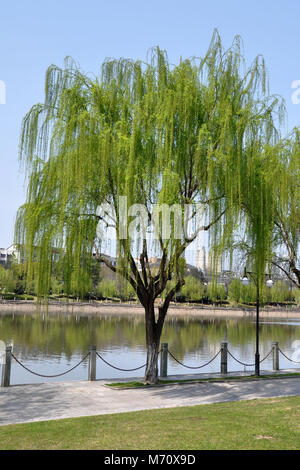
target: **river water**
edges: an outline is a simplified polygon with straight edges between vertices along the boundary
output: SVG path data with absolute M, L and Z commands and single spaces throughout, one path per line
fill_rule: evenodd
M 47 375 L 59 374 L 71 368 L 84 358 L 89 350 L 90 345 L 96 345 L 99 353 L 106 361 L 118 368 L 129 369 L 139 367 L 145 363 L 145 323 L 142 315 L 106 315 L 44 314 L 40 313 L 26 314 L 10 314 L 1 313 L 0 318 L 0 340 L 13 345 L 13 354 L 28 368 L 40 374 Z M 194 367 L 203 365 L 209 361 L 219 352 L 221 341 L 227 341 L 230 353 L 241 362 L 252 365 L 254 361 L 256 331 L 255 318 L 170 317 L 166 321 L 161 341 L 168 343 L 169 350 L 177 360 L 186 365 Z M 262 319 L 260 323 L 260 352 L 262 360 L 271 350 L 273 341 L 278 341 L 280 348 L 288 358 L 300 361 L 300 319 L 280 319 Z M 55 381 L 86 380 L 88 373 L 88 358 L 68 375 L 54 378 L 44 378 L 30 374 L 13 360 L 12 365 L 11 384 L 23 384 Z M 168 362 L 168 374 L 207 373 L 220 371 L 220 354 L 210 364 L 198 370 L 186 369 L 170 356 Z M 133 377 L 143 377 L 144 369 L 132 372 L 122 372 L 107 365 L 97 357 L 97 379 Z M 228 360 L 228 371 L 253 371 L 254 367 L 241 365 L 229 355 Z M 280 353 L 280 368 L 299 368 L 300 364 L 292 363 Z M 272 370 L 272 354 L 261 365 L 262 370 Z

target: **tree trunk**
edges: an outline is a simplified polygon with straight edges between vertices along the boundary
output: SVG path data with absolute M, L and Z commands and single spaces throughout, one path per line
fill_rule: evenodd
M 145 380 L 144 378 L 145 383 L 154 384 L 158 383 L 158 360 L 159 344 L 159 340 L 158 342 L 154 342 L 151 344 L 147 344 L 147 360 L 145 374 Z
M 162 328 L 158 328 L 158 326 L 155 321 L 154 305 L 150 305 L 145 307 L 146 333 L 146 338 L 147 358 L 145 374 L 145 383 L 154 384 L 158 383 L 158 357 L 160 341 L 161 334 Z

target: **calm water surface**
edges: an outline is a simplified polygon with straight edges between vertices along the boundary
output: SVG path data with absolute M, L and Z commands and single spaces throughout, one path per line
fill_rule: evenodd
M 50 375 L 62 373 L 77 364 L 87 353 L 90 345 L 95 344 L 98 351 L 104 359 L 116 367 L 128 369 L 138 367 L 145 363 L 145 324 L 142 316 L 114 316 L 103 315 L 99 316 L 66 314 L 10 314 L 0 314 L 0 340 L 13 345 L 13 353 L 25 366 L 41 374 Z M 219 352 L 221 341 L 227 341 L 229 351 L 239 360 L 246 363 L 254 363 L 255 343 L 255 320 L 251 318 L 222 319 L 218 318 L 173 317 L 166 320 L 161 342 L 167 342 L 172 353 L 179 361 L 190 366 L 198 366 L 207 362 Z M 300 319 L 288 319 L 264 320 L 260 323 L 260 346 L 261 360 L 270 352 L 273 341 L 278 341 L 280 349 L 290 358 L 295 354 L 295 343 L 298 339 L 300 347 Z M 88 372 L 88 360 L 86 359 L 80 366 L 68 374 L 61 377 L 49 379 L 34 376 L 26 371 L 13 360 L 11 380 L 11 384 L 23 384 L 54 381 L 86 380 Z M 211 363 L 200 370 L 191 370 L 183 367 L 169 356 L 168 373 L 173 374 L 220 372 L 220 355 Z M 108 366 L 97 357 L 97 378 L 136 377 L 143 376 L 144 369 L 134 372 L 122 372 Z M 251 372 L 255 367 L 244 367 L 229 356 L 228 371 L 246 370 Z M 280 354 L 280 368 L 295 368 L 300 366 L 289 361 Z M 272 356 L 270 355 L 261 365 L 262 369 L 272 369 Z M 300 362 L 300 353 L 297 358 Z

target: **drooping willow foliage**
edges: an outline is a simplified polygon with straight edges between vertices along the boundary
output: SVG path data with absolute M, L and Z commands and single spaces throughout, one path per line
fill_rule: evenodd
M 72 59 L 66 58 L 63 69 L 53 65 L 47 69 L 44 103 L 33 106 L 23 121 L 20 146 L 20 156 L 28 175 L 27 202 L 20 208 L 16 228 L 17 242 L 25 245 L 28 279 L 38 275 L 39 295 L 48 294 L 54 247 L 63 269 L 66 290 L 82 293 L 89 288 L 89 272 L 93 249 L 98 242 L 96 234 L 98 205 L 105 202 L 112 203 L 118 214 L 118 196 L 128 196 L 128 205 L 143 204 L 150 210 L 153 203 L 184 204 L 201 203 L 206 209 L 206 229 L 210 228 L 216 259 L 222 251 L 231 247 L 234 233 L 244 219 L 253 248 L 253 265 L 261 276 L 270 252 L 277 198 L 283 202 L 286 192 L 279 149 L 278 117 L 283 114 L 282 102 L 275 96 L 269 96 L 264 61 L 259 55 L 248 69 L 245 65 L 239 36 L 235 38 L 231 48 L 225 52 L 219 36 L 215 31 L 205 58 L 181 60 L 177 66 L 170 66 L 166 52 L 156 48 L 152 50 L 147 63 L 125 59 L 104 61 L 99 76 L 92 77 L 82 72 Z M 160 240 L 161 257 L 169 260 L 159 272 L 160 282 L 179 273 L 179 259 L 190 242 L 183 234 L 181 239 Z M 135 269 L 129 258 L 133 245 L 129 240 L 118 241 L 118 252 L 123 268 L 133 278 Z M 143 281 L 146 287 L 149 280 L 145 271 Z M 120 229 L 117 216 L 116 231 Z
M 299 129 L 294 129 L 291 135 L 277 146 L 277 159 L 281 161 L 282 166 L 282 170 L 279 181 L 282 183 L 278 188 L 276 202 L 274 241 L 274 248 L 284 247 L 284 251 L 277 250 L 273 253 L 272 260 L 273 265 L 281 269 L 290 280 L 300 289 L 300 255 L 299 251 L 300 247 L 300 136 Z

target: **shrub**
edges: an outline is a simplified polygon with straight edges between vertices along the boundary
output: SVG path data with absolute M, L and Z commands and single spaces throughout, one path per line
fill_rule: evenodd
M 229 300 L 237 303 L 241 301 L 241 291 L 243 286 L 240 280 L 236 279 L 235 279 L 233 280 L 232 280 L 228 287 L 228 298 Z
M 213 302 L 222 301 L 226 300 L 227 297 L 226 290 L 223 284 L 219 284 L 212 282 L 210 282 L 207 287 L 207 294 L 208 300 L 212 301 Z
M 201 282 L 201 281 L 197 279 L 192 276 L 188 276 L 186 277 L 185 278 L 185 284 L 182 288 L 181 291 L 181 295 L 185 297 L 186 299 L 194 301 L 199 300 L 200 300 L 204 297 L 206 293 L 205 291 L 205 287 Z
M 0 291 L 3 295 L 9 292 L 14 292 L 16 288 L 16 282 L 13 276 L 13 273 L 9 270 L 4 269 L 1 265 L 0 268 L 0 285 L 1 291 Z
M 97 287 L 97 293 L 99 297 L 104 298 L 112 298 L 117 297 L 118 294 L 117 289 L 116 283 L 113 281 L 108 279 L 104 279 L 99 282 L 99 283 Z
M 295 303 L 299 306 L 300 306 L 300 290 L 299 288 L 295 288 L 292 290 L 293 298 L 295 299 Z

